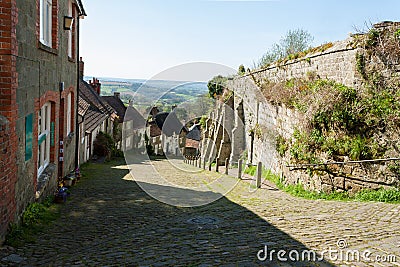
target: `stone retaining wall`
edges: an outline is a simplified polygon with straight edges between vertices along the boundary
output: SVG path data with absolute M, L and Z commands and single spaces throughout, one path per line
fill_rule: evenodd
M 234 122 L 232 128 L 226 130 L 232 131 L 230 143 L 231 162 L 235 163 L 243 149 L 247 150 L 247 164 L 256 164 L 261 161 L 264 167 L 283 177 L 287 184 L 303 184 L 307 189 L 328 192 L 334 190 L 358 191 L 362 188 L 374 188 L 392 184 L 397 178 L 387 171 L 389 162 L 366 164 L 351 164 L 344 167 L 336 165 L 331 168 L 334 172 L 315 172 L 311 175 L 306 169 L 294 170 L 286 167 L 291 164 L 289 152 L 282 156 L 278 154 L 276 140 L 279 135 L 288 140 L 292 137 L 295 129 L 301 130 L 305 120 L 302 113 L 283 105 L 273 104 L 267 101 L 260 91 L 260 84 L 267 81 L 280 82 L 293 78 L 304 78 L 310 75 L 323 79 L 329 79 L 353 88 L 361 89 L 364 82 L 357 69 L 357 53 L 363 53 L 362 48 L 353 48 L 353 37 L 342 41 L 336 42 L 327 50 L 309 54 L 304 57 L 272 65 L 266 68 L 253 71 L 242 76 L 238 76 L 228 81 L 227 88 L 234 93 L 233 109 L 234 113 L 224 111 L 224 105 L 218 105 L 214 115 L 213 121 L 227 121 Z M 238 119 L 239 110 L 242 110 L 243 122 Z

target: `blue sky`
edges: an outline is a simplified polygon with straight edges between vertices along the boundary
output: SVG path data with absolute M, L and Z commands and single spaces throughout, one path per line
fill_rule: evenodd
M 241 63 L 248 67 L 258 60 L 266 50 L 279 40 L 289 30 L 299 28 L 309 31 L 315 37 L 313 45 L 318 45 L 327 42 L 345 39 L 350 32 L 355 32 L 355 27 L 363 28 L 366 22 L 374 23 L 385 20 L 399 21 L 400 0 L 331 1 L 304 1 L 298 0 L 254 1 L 222 0 L 218 1 L 196 0 L 82 0 L 88 15 L 81 23 L 81 54 L 85 62 L 85 75 L 100 77 L 114 77 L 138 79 L 148 79 L 167 69 L 184 63 L 197 62 L 209 62 L 221 64 L 236 69 Z

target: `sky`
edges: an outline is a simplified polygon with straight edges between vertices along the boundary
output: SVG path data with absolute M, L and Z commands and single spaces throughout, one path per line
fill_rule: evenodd
M 132 79 L 150 79 L 169 69 L 183 64 L 199 62 L 213 63 L 225 66 L 233 71 L 241 64 L 251 68 L 268 49 L 290 30 L 299 28 L 308 31 L 314 38 L 313 45 L 315 46 L 328 42 L 346 39 L 350 33 L 354 33 L 368 25 L 382 21 L 400 21 L 400 1 L 396 0 L 387 1 L 383 0 L 312 0 L 308 1 L 298 0 L 278 0 L 270 1 L 256 0 L 250 1 L 227 0 L 82 0 L 88 16 L 81 21 L 80 55 L 85 63 L 85 76 L 110 77 Z

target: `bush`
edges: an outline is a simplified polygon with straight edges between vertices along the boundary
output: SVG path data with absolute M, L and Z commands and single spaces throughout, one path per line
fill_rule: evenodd
M 238 74 L 240 75 L 244 75 L 246 71 L 244 65 L 240 65 L 238 69 Z
M 105 157 L 109 159 L 112 157 L 121 157 L 123 156 L 123 152 L 121 150 L 117 149 L 116 145 L 113 139 L 109 134 L 101 132 L 99 132 L 93 144 L 93 153 L 98 156 Z
M 112 139 L 109 135 L 102 132 L 99 132 L 93 144 L 93 151 L 94 155 L 100 156 L 104 156 L 109 157 L 111 156 L 112 146 L 113 148 L 114 143 Z
M 220 75 L 214 77 L 208 82 L 207 86 L 209 91 L 209 95 L 211 98 L 215 98 L 223 93 L 225 86 L 225 82 L 227 81 L 227 77 L 224 77 Z

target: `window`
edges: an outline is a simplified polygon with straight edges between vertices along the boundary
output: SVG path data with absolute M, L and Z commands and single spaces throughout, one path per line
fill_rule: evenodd
M 72 95 L 70 92 L 67 97 L 67 119 L 66 117 L 67 123 L 66 127 L 67 131 L 67 135 L 69 135 L 70 134 L 72 130 L 71 129 L 72 121 L 71 123 L 72 115 L 71 117 L 72 111 Z
M 51 47 L 52 45 L 52 0 L 40 0 L 40 41 L 45 45 Z
M 38 117 L 38 177 L 42 173 L 49 163 L 50 159 L 50 137 L 51 115 L 51 105 L 49 101 L 39 110 Z

